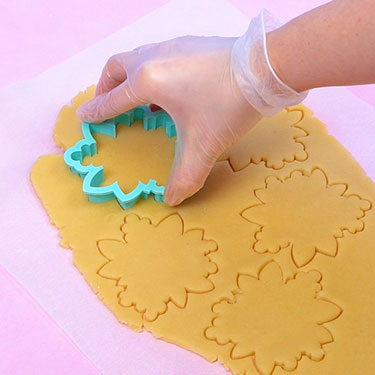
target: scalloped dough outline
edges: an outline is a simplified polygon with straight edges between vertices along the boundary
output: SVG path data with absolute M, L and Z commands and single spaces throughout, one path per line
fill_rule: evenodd
M 304 120 L 305 116 L 304 109 L 287 107 L 284 109 L 288 112 L 301 112 L 301 118 L 294 123 L 289 126 L 299 129 L 304 132 L 304 135 L 297 135 L 293 137 L 294 141 L 302 146 L 304 152 L 306 156 L 302 159 L 298 159 L 294 153 L 293 160 L 289 160 L 284 157 L 282 159 L 282 165 L 279 169 L 268 165 L 268 159 L 265 157 L 261 157 L 259 161 L 255 162 L 253 157 L 250 154 L 249 158 L 249 162 L 243 167 L 239 169 L 235 169 L 231 163 L 230 156 L 222 160 L 227 161 L 230 167 L 234 173 L 238 172 L 246 168 L 251 164 L 255 165 L 259 165 L 263 162 L 265 168 L 272 169 L 276 171 L 280 170 L 284 167 L 286 163 L 292 163 L 297 161 L 299 162 L 303 162 L 307 160 L 309 156 L 306 146 L 300 139 L 301 138 L 309 137 L 310 133 L 308 131 L 298 124 L 299 124 Z
M 137 312 L 142 315 L 142 320 L 146 322 L 153 322 L 157 320 L 159 316 L 167 313 L 169 304 L 173 303 L 176 307 L 181 309 L 186 308 L 189 298 L 189 294 L 204 294 L 212 292 L 215 288 L 214 283 L 209 279 L 211 275 L 213 275 L 219 272 L 219 268 L 217 264 L 210 259 L 209 254 L 216 252 L 219 249 L 217 241 L 210 239 L 204 238 L 205 230 L 201 228 L 191 228 L 185 231 L 185 223 L 181 216 L 178 212 L 174 212 L 169 214 L 163 218 L 155 224 L 154 224 L 150 218 L 142 216 L 142 217 L 135 213 L 132 213 L 124 216 L 124 224 L 128 215 L 135 215 L 140 219 L 145 218 L 149 220 L 150 224 L 156 227 L 171 216 L 176 215 L 179 217 L 182 223 L 182 234 L 187 233 L 191 231 L 198 230 L 202 233 L 202 240 L 212 241 L 216 243 L 216 247 L 214 250 L 210 250 L 204 255 L 208 258 L 209 262 L 215 264 L 216 268 L 216 272 L 209 273 L 207 277 L 204 277 L 212 284 L 212 288 L 208 291 L 201 292 L 191 291 L 187 288 L 184 288 L 186 293 L 186 297 L 185 302 L 182 306 L 178 304 L 170 297 L 165 301 L 163 301 L 165 305 L 164 311 L 156 315 L 155 319 L 147 319 L 145 316 L 146 309 L 138 309 L 134 301 L 130 306 L 126 306 L 121 303 L 121 299 L 120 294 L 126 290 L 126 287 L 119 285 L 119 278 L 111 278 L 104 276 L 100 274 L 101 269 L 111 261 L 102 252 L 99 247 L 99 242 L 106 239 L 103 238 L 97 241 L 96 240 L 97 248 L 101 255 L 108 261 L 103 264 L 96 272 L 97 275 L 105 279 L 112 280 L 116 281 L 115 286 L 123 288 L 117 295 L 118 303 L 121 307 L 126 308 L 133 308 Z M 126 234 L 124 233 L 123 237 L 123 241 L 118 241 L 126 243 Z
M 242 294 L 239 284 L 239 278 L 242 276 L 246 276 L 260 281 L 260 275 L 265 268 L 272 263 L 276 263 L 284 275 L 282 267 L 274 260 L 270 260 L 259 268 L 256 276 L 244 273 L 238 273 L 236 279 L 237 289 L 231 291 L 233 298 L 223 297 L 211 305 L 211 312 L 217 315 L 211 319 L 210 326 L 206 327 L 203 333 L 205 338 L 210 341 L 215 341 L 218 345 L 223 346 L 230 344 L 234 346 L 231 347 L 229 356 L 231 360 L 240 360 L 249 357 L 251 357 L 255 369 L 261 374 L 262 373 L 257 366 L 256 361 L 256 352 L 254 351 L 249 355 L 233 358 L 233 351 L 237 343 L 230 339 L 224 341 L 220 341 L 216 338 L 212 339 L 207 337 L 206 331 L 210 328 L 215 326 L 214 322 L 219 316 L 214 310 L 215 306 L 224 301 L 230 304 L 235 304 L 237 301 L 237 295 Z M 306 274 L 312 272 L 317 272 L 320 276 L 318 282 L 321 288 L 320 291 L 316 292 L 315 300 L 320 300 L 328 302 L 336 306 L 341 311 L 339 315 L 335 318 L 330 319 L 323 323 L 316 325 L 323 326 L 328 331 L 332 339 L 330 342 L 320 343 L 323 354 L 322 358 L 318 360 L 315 359 L 310 355 L 304 351 L 300 352 L 299 356 L 296 358 L 297 364 L 295 368 L 291 370 L 285 369 L 285 362 L 276 362 L 270 374 L 271 375 L 276 371 L 277 367 L 281 368 L 285 371 L 290 372 L 295 371 L 298 367 L 299 362 L 305 357 L 312 361 L 319 362 L 323 361 L 326 357 L 326 353 L 323 349 L 326 344 L 334 343 L 334 336 L 330 329 L 329 329 L 324 325 L 330 323 L 340 318 L 344 312 L 344 310 L 337 303 L 333 302 L 325 297 L 321 297 L 317 296 L 323 291 L 323 285 L 321 284 L 323 277 L 322 273 L 318 270 L 312 269 L 308 271 L 296 271 L 292 277 L 283 278 L 283 285 L 286 285 L 290 280 L 295 280 L 297 275 L 301 273 Z
M 317 166 L 311 168 L 310 173 L 304 169 L 296 169 L 292 171 L 284 178 L 276 175 L 270 175 L 265 178 L 264 187 L 256 189 L 253 192 L 255 197 L 260 203 L 246 208 L 240 213 L 241 217 L 250 223 L 258 225 L 260 229 L 254 233 L 253 240 L 252 250 L 258 253 L 255 249 L 255 245 L 259 242 L 258 236 L 262 231 L 265 226 L 250 220 L 242 215 L 246 210 L 253 207 L 266 204 L 257 195 L 257 191 L 267 189 L 267 178 L 274 177 L 283 183 L 284 182 L 291 178 L 294 173 L 301 173 L 303 176 L 310 177 L 315 170 L 320 170 L 326 178 L 326 186 L 344 185 L 345 189 L 340 195 L 348 198 L 354 196 L 369 203 L 369 207 L 365 209 L 360 208 L 362 215 L 356 219 L 362 222 L 362 229 L 352 231 L 348 228 L 340 228 L 341 236 L 334 236 L 336 243 L 335 255 L 326 254 L 315 247 L 315 255 L 306 263 L 300 266 L 297 263 L 293 255 L 293 245 L 290 240 L 286 245 L 279 245 L 276 252 L 272 252 L 266 251 L 266 253 L 277 254 L 284 249 L 291 248 L 291 255 L 294 265 L 298 268 L 304 267 L 313 261 L 318 253 L 335 258 L 338 253 L 339 247 L 338 238 L 344 238 L 345 232 L 349 232 L 350 234 L 354 234 L 365 231 L 366 223 L 362 220 L 365 216 L 367 211 L 371 210 L 374 207 L 371 201 L 358 195 L 353 193 L 348 195 L 345 194 L 349 188 L 348 184 L 344 182 L 338 182 L 330 183 L 326 172 L 321 168 Z

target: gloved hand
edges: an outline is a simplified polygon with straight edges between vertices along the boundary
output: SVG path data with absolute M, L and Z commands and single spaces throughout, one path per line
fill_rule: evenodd
M 266 51 L 263 47 L 265 35 L 262 12 L 250 25 L 246 34 L 242 38 L 185 36 L 163 42 L 141 46 L 131 51 L 112 56 L 105 66 L 96 89 L 95 98 L 80 107 L 77 114 L 85 122 L 100 122 L 143 104 L 154 103 L 168 112 L 176 124 L 177 136 L 177 143 L 174 160 L 168 179 L 165 192 L 166 204 L 176 205 L 199 190 L 203 185 L 217 158 L 231 145 L 248 131 L 262 116 L 275 113 L 287 105 L 299 102 L 301 97 L 277 78 L 268 60 Z

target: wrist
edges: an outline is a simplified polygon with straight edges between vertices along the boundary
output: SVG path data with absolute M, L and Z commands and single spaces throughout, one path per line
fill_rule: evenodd
M 309 71 L 305 61 L 301 54 L 295 53 L 298 46 L 295 33 L 289 32 L 288 28 L 284 26 L 268 33 L 266 37 L 267 39 L 267 49 L 270 63 L 275 73 L 281 81 L 294 90 L 299 93 L 313 88 Z
M 252 20 L 247 31 L 244 35 L 237 39 L 232 48 L 232 62 L 231 64 L 234 75 L 244 96 L 248 101 L 258 112 L 264 116 L 271 116 L 277 113 L 287 106 L 295 105 L 303 100 L 306 96 L 308 92 L 298 92 L 288 85 L 278 76 L 271 63 L 268 52 L 267 39 L 267 34 L 274 30 L 278 29 L 281 25 L 279 21 L 266 11 L 262 11 L 259 15 Z

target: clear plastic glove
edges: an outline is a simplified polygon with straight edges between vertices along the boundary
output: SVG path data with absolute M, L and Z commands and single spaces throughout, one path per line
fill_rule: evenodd
M 168 112 L 176 124 L 177 136 L 177 143 L 174 160 L 168 179 L 165 192 L 166 204 L 176 205 L 195 193 L 202 187 L 217 158 L 230 146 L 259 121 L 262 115 L 268 115 L 283 108 L 286 95 L 291 105 L 290 96 L 298 103 L 300 97 L 292 89 L 286 90 L 287 86 L 283 84 L 283 91 L 280 95 L 280 82 L 271 78 L 274 73 L 268 61 L 266 48 L 262 48 L 265 32 L 262 12 L 250 25 L 246 34 L 242 38 L 185 36 L 163 42 L 141 46 L 131 51 L 112 56 L 105 66 L 96 90 L 95 98 L 80 107 L 77 114 L 85 122 L 100 122 L 143 104 L 154 103 Z M 253 64 L 256 71 L 250 70 Z

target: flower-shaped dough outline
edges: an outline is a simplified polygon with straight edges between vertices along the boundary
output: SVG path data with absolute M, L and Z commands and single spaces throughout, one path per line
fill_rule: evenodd
M 123 208 L 127 209 L 131 207 L 141 198 L 146 199 L 153 194 L 155 201 L 164 202 L 164 193 L 165 187 L 156 183 L 155 179 L 150 179 L 146 184 L 140 181 L 136 187 L 129 193 L 124 193 L 117 181 L 108 186 L 100 186 L 104 180 L 104 166 L 82 165 L 83 158 L 87 156 L 94 156 L 97 152 L 97 144 L 92 134 L 99 133 L 108 135 L 112 137 L 116 137 L 116 126 L 119 124 L 130 126 L 137 120 L 142 120 L 145 130 L 156 129 L 161 126 L 164 126 L 169 137 L 176 137 L 176 129 L 172 118 L 163 110 L 152 112 L 148 106 L 139 106 L 114 118 L 98 124 L 83 122 L 82 127 L 83 138 L 73 146 L 66 150 L 64 154 L 64 161 L 70 167 L 71 171 L 79 175 L 83 178 L 83 192 L 89 196 L 90 201 L 95 202 L 104 202 L 115 198 Z
M 120 286 L 124 289 L 118 293 L 118 302 L 120 306 L 129 307 L 142 314 L 144 321 L 154 321 L 161 315 L 167 313 L 169 303 L 173 303 L 178 308 L 185 308 L 188 302 L 188 294 L 198 294 L 209 293 L 216 287 L 209 277 L 219 271 L 216 263 L 212 261 L 209 254 L 218 251 L 218 244 L 214 240 L 206 238 L 203 229 L 197 228 L 186 229 L 183 218 L 177 213 L 173 213 L 165 217 L 157 223 L 153 223 L 150 218 L 132 213 L 124 217 L 124 224 L 120 227 L 123 233 L 122 240 L 105 239 L 97 241 L 97 249 L 106 260 L 96 273 L 101 277 L 116 281 L 116 286 Z M 146 237 L 149 241 L 148 246 L 144 241 Z M 140 260 L 145 261 L 139 266 Z M 163 275 L 160 279 L 159 275 Z
M 309 156 L 305 145 L 302 139 L 309 136 L 309 132 L 300 125 L 305 117 L 303 109 L 288 107 L 277 115 L 278 120 L 280 118 L 276 127 L 271 118 L 265 118 L 259 122 L 255 128 L 227 150 L 220 156 L 219 160 L 227 160 L 235 173 L 246 168 L 251 164 L 258 165 L 263 162 L 265 167 L 275 170 L 280 170 L 288 163 L 306 161 Z M 264 139 L 265 132 L 263 128 L 268 127 L 267 135 L 271 137 L 266 143 L 275 149 L 272 139 L 276 136 L 281 143 L 290 142 L 287 147 L 288 153 L 281 158 L 277 158 L 273 155 L 267 154 L 270 150 L 264 150 L 262 139 Z M 299 113 L 298 119 L 293 119 L 293 116 Z M 279 132 L 278 136 L 275 131 Z M 263 131 L 259 132 L 260 128 Z
M 260 202 L 245 209 L 241 212 L 241 216 L 246 220 L 259 226 L 260 228 L 254 235 L 254 240 L 252 249 L 259 253 L 271 253 L 276 254 L 281 250 L 291 246 L 291 254 L 293 262 L 297 267 L 301 267 L 305 266 L 313 260 L 318 253 L 333 257 L 337 255 L 339 248 L 338 239 L 343 238 L 346 232 L 353 234 L 363 231 L 365 226 L 363 219 L 368 211 L 372 208 L 372 202 L 354 193 L 348 193 L 349 186 L 345 183 L 341 182 L 330 182 L 326 173 L 319 167 L 313 167 L 310 171 L 302 169 L 298 169 L 291 171 L 288 175 L 284 177 L 272 175 L 265 179 L 264 187 L 260 188 L 254 190 L 254 196 Z M 265 213 L 268 208 L 275 203 L 265 201 L 265 195 L 272 186 L 291 183 L 302 178 L 307 185 L 308 179 L 319 178 L 319 186 L 323 186 L 325 191 L 331 191 L 335 193 L 337 198 L 344 198 L 350 201 L 356 201 L 357 205 L 356 209 L 351 218 L 352 222 L 340 223 L 333 228 L 330 233 L 322 233 L 326 236 L 317 239 L 321 242 L 308 244 L 308 246 L 302 247 L 296 243 L 297 238 L 292 238 L 290 233 L 271 244 L 261 245 L 265 248 L 258 249 L 257 246 L 266 240 L 273 237 L 273 232 L 268 232 L 265 236 L 265 229 L 275 230 L 273 226 L 266 222 L 262 221 L 260 215 Z M 287 200 L 280 196 L 276 199 L 286 201 L 293 208 L 293 201 Z M 286 220 L 282 219 L 279 224 L 284 227 L 284 231 L 287 232 L 285 225 Z M 256 209 L 258 214 L 253 213 Z M 305 228 L 304 233 L 308 230 Z
M 333 333 L 324 325 L 339 318 L 344 310 L 334 302 L 320 295 L 322 289 L 322 274 L 316 270 L 297 272 L 292 278 L 285 278 L 281 267 L 275 261 L 270 261 L 261 267 L 256 277 L 248 274 L 238 273 L 237 278 L 237 289 L 232 291 L 232 298 L 224 297 L 212 305 L 211 309 L 214 314 L 210 326 L 205 329 L 204 334 L 207 339 L 214 341 L 219 345 L 230 345 L 230 359 L 235 360 L 251 357 L 258 372 L 263 375 L 272 375 L 277 367 L 289 372 L 297 369 L 299 363 L 304 356 L 314 361 L 322 361 L 326 355 L 324 345 L 334 342 Z M 275 337 L 281 337 L 281 341 L 293 330 L 292 323 L 286 325 L 281 322 L 292 313 L 290 302 L 294 299 L 295 304 L 299 306 L 294 315 L 296 327 L 305 329 L 297 336 L 291 335 L 293 345 L 289 347 L 275 346 Z M 249 301 L 264 304 L 263 308 L 266 312 L 271 299 L 275 299 L 278 308 L 268 310 L 263 321 L 259 317 L 251 308 Z M 276 326 L 281 327 L 280 334 L 272 335 Z M 269 340 L 271 345 L 267 349 L 262 340 Z M 253 324 L 246 324 L 246 319 L 257 318 L 252 320 Z M 265 322 L 274 324 L 273 328 L 265 326 Z M 243 314 L 244 323 L 238 323 L 242 321 L 238 313 Z M 288 299 L 276 299 L 280 295 Z M 300 291 L 304 291 L 303 295 L 299 295 Z M 241 342 L 239 335 L 243 335 Z M 245 309 L 246 305 L 250 310 Z

